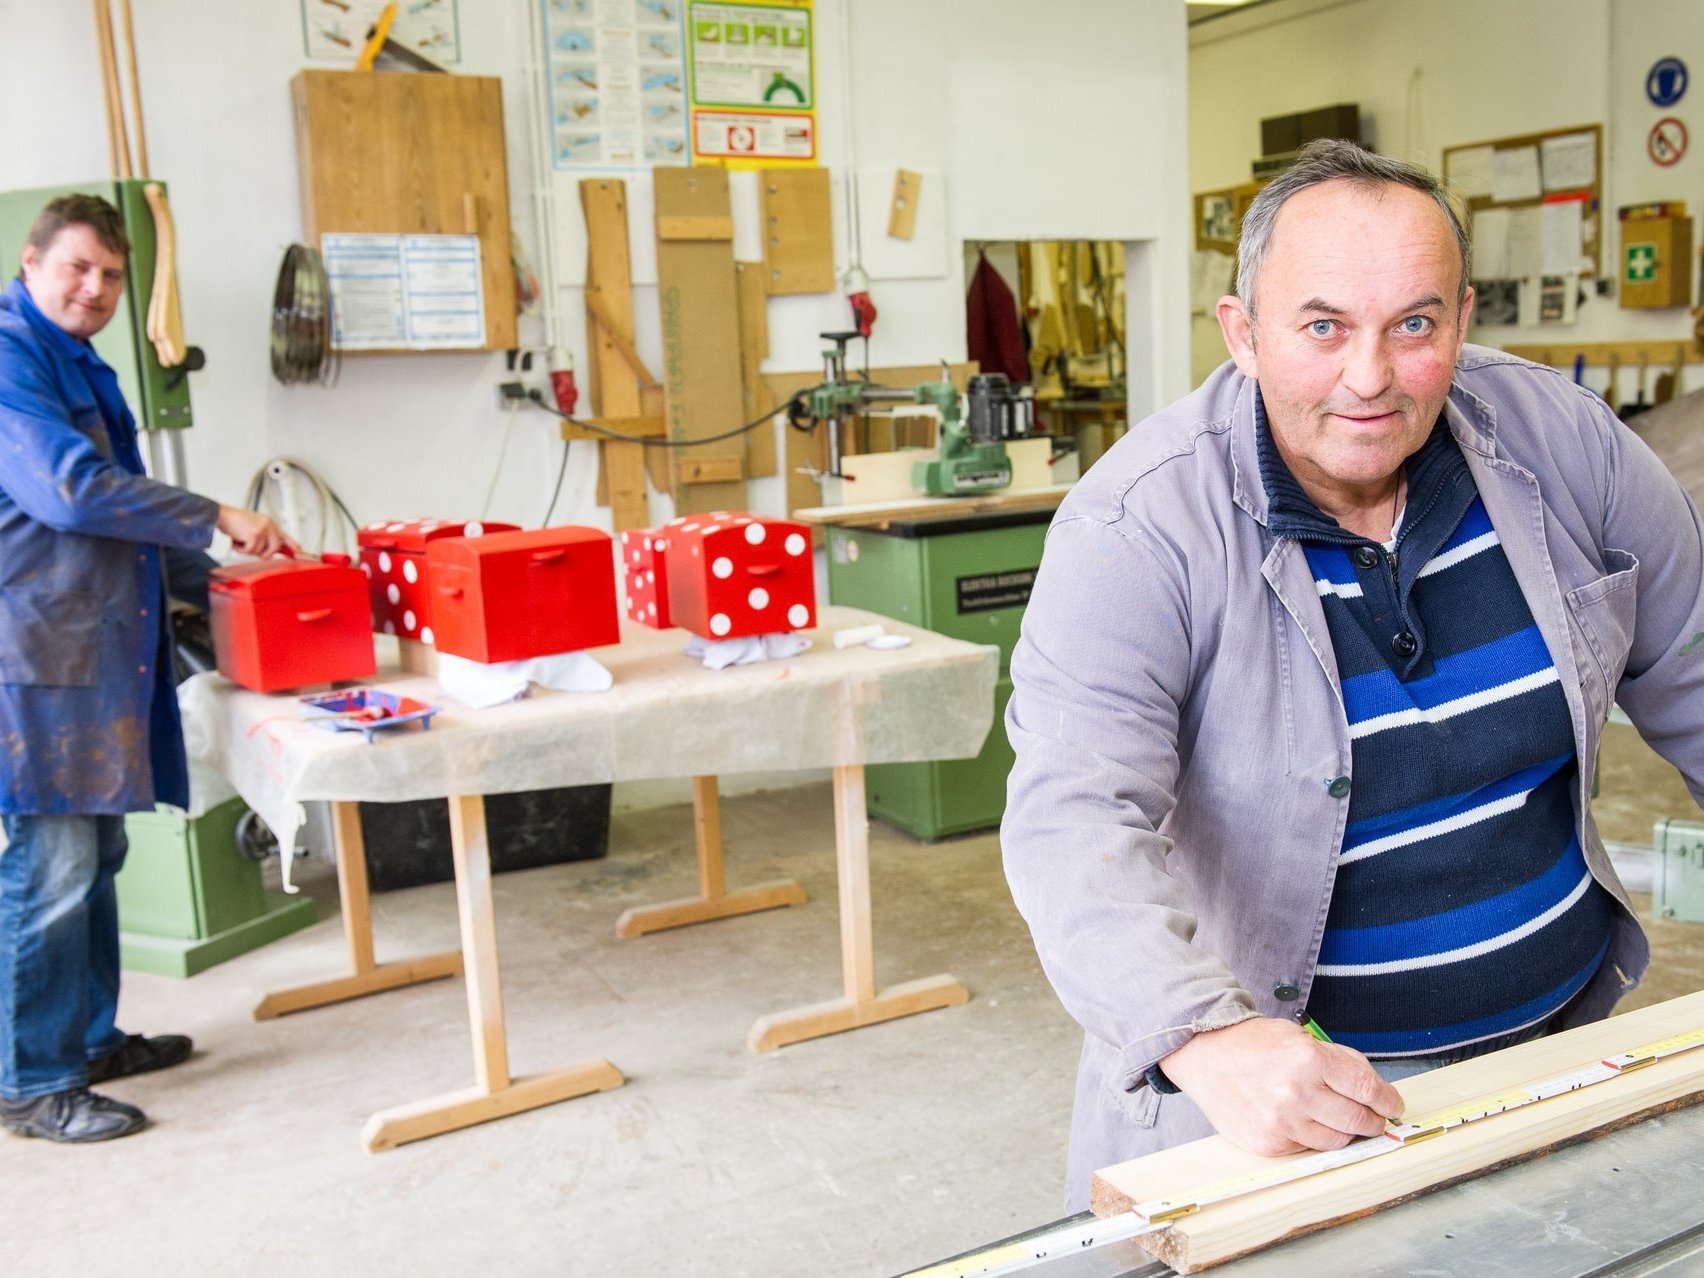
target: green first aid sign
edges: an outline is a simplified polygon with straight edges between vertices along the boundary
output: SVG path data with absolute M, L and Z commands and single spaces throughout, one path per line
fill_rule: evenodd
M 1648 283 L 1654 279 L 1657 259 L 1657 246 L 1653 243 L 1634 243 L 1624 246 L 1624 267 L 1623 282 L 1629 284 Z

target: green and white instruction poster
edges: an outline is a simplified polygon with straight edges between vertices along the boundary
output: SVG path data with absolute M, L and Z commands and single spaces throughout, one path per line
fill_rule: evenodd
M 689 0 L 687 18 L 693 157 L 720 161 L 731 167 L 816 163 L 817 135 L 813 16 L 810 0 L 787 3 L 730 3 L 723 0 Z

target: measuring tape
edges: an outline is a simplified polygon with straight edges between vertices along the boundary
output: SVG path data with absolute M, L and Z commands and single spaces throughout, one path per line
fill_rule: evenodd
M 1704 1027 L 1654 1041 L 1544 1079 L 1486 1095 L 1387 1126 L 1383 1134 L 1247 1174 L 1201 1185 L 1179 1196 L 1144 1200 L 1120 1215 L 1078 1223 L 911 1272 L 906 1278 L 988 1278 L 1018 1272 L 1042 1261 L 1155 1232 L 1205 1207 L 1380 1157 L 1442 1135 L 1452 1129 L 1625 1075 L 1664 1059 L 1704 1045 Z

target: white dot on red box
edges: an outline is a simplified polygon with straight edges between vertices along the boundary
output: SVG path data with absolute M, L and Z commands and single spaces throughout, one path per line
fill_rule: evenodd
M 765 526 L 756 522 L 745 526 L 745 538 L 748 543 L 755 545 L 760 544 L 765 540 L 766 532 Z
M 710 618 L 710 629 L 714 635 L 719 637 L 727 635 L 731 629 L 731 620 L 726 614 L 717 613 Z
M 415 583 L 418 579 L 418 570 L 415 561 L 411 558 L 403 561 L 402 572 L 405 580 L 410 583 Z
M 712 564 L 712 572 L 717 578 L 725 579 L 731 576 L 733 572 L 733 565 L 730 558 L 723 556 L 715 559 Z
M 484 529 L 482 523 L 475 521 L 471 521 L 464 525 L 464 535 L 468 537 L 478 537 L 483 535 Z
M 787 616 L 789 624 L 795 627 L 802 627 L 808 622 L 810 615 L 809 610 L 804 604 L 794 604 L 789 608 Z
M 397 605 L 400 601 L 400 588 L 393 582 L 388 585 L 386 591 L 386 597 L 389 603 L 393 606 Z
M 384 633 L 388 635 L 395 635 L 396 630 L 394 621 L 386 620 L 383 625 Z
M 770 601 L 768 591 L 761 587 L 757 587 L 751 590 L 748 596 L 748 604 L 754 610 L 761 610 L 767 607 Z
M 388 552 L 381 552 L 378 558 L 379 569 L 383 573 L 388 573 L 391 571 L 392 561 Z
M 792 533 L 785 539 L 784 548 L 787 554 L 794 556 L 801 555 L 806 548 L 806 540 L 800 533 Z
M 413 632 L 416 628 L 417 622 L 416 614 L 411 610 L 405 610 L 403 617 L 403 623 L 405 631 Z
M 435 638 L 433 631 L 430 627 L 426 627 L 421 630 L 420 637 L 421 641 L 428 645 L 433 645 Z

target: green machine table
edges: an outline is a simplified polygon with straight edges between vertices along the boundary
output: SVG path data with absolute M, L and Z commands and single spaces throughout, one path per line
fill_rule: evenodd
M 1001 650 L 993 727 L 975 759 L 869 766 L 866 771 L 868 813 L 927 840 L 998 825 L 1004 810 L 1006 779 L 1014 760 L 1001 717 L 1011 690 L 1009 661 L 1042 552 L 1047 527 L 1067 488 L 1062 487 L 992 494 L 975 499 L 926 499 L 873 506 L 821 507 L 795 512 L 799 519 L 826 526 L 829 602 L 867 610 L 958 639 L 994 645 Z

